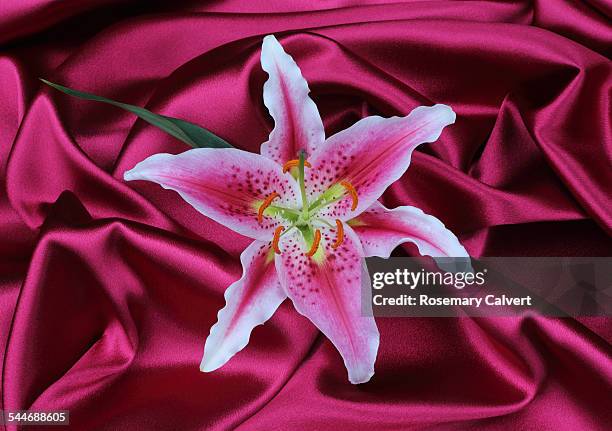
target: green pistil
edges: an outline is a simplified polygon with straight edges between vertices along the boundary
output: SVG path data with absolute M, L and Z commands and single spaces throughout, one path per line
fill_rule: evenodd
M 307 221 L 309 216 L 309 211 L 307 198 L 305 184 L 304 174 L 305 168 L 304 164 L 305 160 L 305 152 L 300 150 L 299 154 L 298 177 L 302 201 L 302 218 Z

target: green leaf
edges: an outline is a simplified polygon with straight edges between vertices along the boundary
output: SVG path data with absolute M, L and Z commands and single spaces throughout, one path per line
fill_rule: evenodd
M 230 144 L 218 136 L 207 130 L 195 124 L 183 120 L 156 114 L 144 108 L 119 102 L 96 95 L 75 90 L 69 88 L 40 78 L 42 82 L 66 94 L 83 99 L 102 102 L 121 108 L 133 113 L 145 121 L 171 135 L 194 148 L 232 148 Z

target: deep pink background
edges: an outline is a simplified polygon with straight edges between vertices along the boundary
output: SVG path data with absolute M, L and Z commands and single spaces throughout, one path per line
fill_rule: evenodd
M 154 152 L 183 152 L 183 144 L 118 109 L 72 99 L 40 86 L 37 76 L 202 124 L 240 148 L 256 152 L 273 125 L 261 101 L 265 75 L 258 64 L 262 36 L 274 32 L 302 68 L 330 135 L 369 114 L 405 114 L 420 104 L 447 103 L 459 116 L 438 142 L 420 148 L 410 169 L 383 197 L 386 205 L 413 204 L 443 220 L 460 237 L 472 255 L 612 256 L 612 143 L 610 121 L 611 48 L 610 4 L 607 0 L 473 1 L 271 1 L 159 2 L 4 0 L 0 3 L 0 187 L 0 267 L 0 353 L 3 357 L 2 400 L 5 409 L 70 410 L 73 430 L 317 429 L 540 430 L 608 430 L 612 425 L 612 320 L 604 318 L 564 319 L 378 319 L 381 341 L 376 376 L 367 385 L 350 386 L 340 357 L 329 342 L 286 302 L 266 325 L 255 330 L 249 346 L 219 371 L 205 375 L 198 371 L 204 340 L 223 303 L 222 290 L 240 276 L 239 254 L 249 241 L 196 213 L 174 193 L 149 183 L 124 183 L 123 172 Z M 413 252 L 408 246 L 396 254 Z

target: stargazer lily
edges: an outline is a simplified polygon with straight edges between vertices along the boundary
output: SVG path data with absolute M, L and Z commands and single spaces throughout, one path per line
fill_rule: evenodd
M 365 383 L 373 376 L 379 342 L 379 333 L 374 318 L 361 315 L 361 285 L 370 281 L 364 266 L 364 256 L 388 257 L 395 247 L 404 242 L 415 243 L 421 255 L 463 257 L 468 255 L 458 240 L 439 220 L 414 207 L 404 206 L 389 210 L 377 201 L 384 191 L 407 170 L 415 146 L 437 140 L 445 126 L 455 122 L 455 114 L 449 106 L 416 107 L 408 116 L 387 118 L 371 116 L 326 139 L 318 109 L 309 96 L 309 88 L 294 60 L 283 49 L 273 35 L 264 37 L 261 58 L 262 68 L 270 75 L 263 88 L 263 99 L 275 123 L 267 141 L 261 145 L 261 155 L 234 149 L 193 149 L 177 155 L 156 154 L 139 163 L 124 175 L 125 180 L 149 180 L 176 191 L 198 211 L 229 228 L 254 240 L 240 256 L 244 275 L 225 290 L 225 304 L 206 341 L 200 370 L 209 372 L 217 369 L 246 346 L 253 328 L 269 319 L 282 302 L 289 296 L 298 312 L 310 319 L 331 341 L 343 357 L 350 383 Z

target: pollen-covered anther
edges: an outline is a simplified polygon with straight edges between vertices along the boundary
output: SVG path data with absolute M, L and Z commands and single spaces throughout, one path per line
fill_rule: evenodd
M 344 239 L 344 228 L 342 223 L 341 220 L 337 219 L 335 221 L 337 226 L 336 233 L 336 239 L 332 246 L 333 249 L 336 249 L 343 243 Z
M 270 206 L 272 202 L 275 198 L 279 197 L 279 194 L 276 192 L 272 192 L 271 194 L 267 196 L 260 206 L 258 210 L 258 213 L 257 218 L 259 223 L 263 223 L 263 214 L 266 209 Z
M 321 233 L 319 229 L 317 229 L 314 234 L 314 237 L 312 245 L 310 249 L 306 254 L 306 256 L 311 257 L 317 252 L 320 243 L 321 237 Z
M 355 211 L 358 205 L 358 195 L 356 190 L 353 186 L 352 184 L 347 181 L 342 181 L 341 180 L 340 185 L 344 187 L 351 197 L 352 200 L 351 211 Z
M 291 160 L 285 163 L 282 170 L 284 174 L 285 173 L 287 172 L 291 169 L 299 166 L 299 159 L 294 159 L 296 160 Z M 304 164 L 304 166 L 310 168 L 311 168 L 311 164 L 307 161 L 305 159 Z
M 286 229 L 282 226 L 278 226 L 275 230 L 272 243 L 272 247 L 275 253 L 277 254 L 281 254 L 281 252 L 279 248 L 279 242 L 281 233 Z

